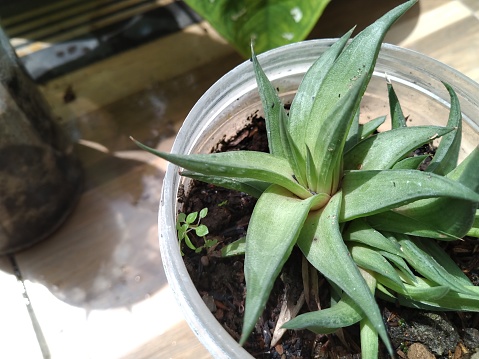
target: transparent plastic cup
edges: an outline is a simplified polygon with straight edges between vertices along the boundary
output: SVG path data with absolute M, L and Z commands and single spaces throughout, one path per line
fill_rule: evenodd
M 448 119 L 450 103 L 449 95 L 442 82 L 450 84 L 458 95 L 463 115 L 463 139 L 461 149 L 461 159 L 479 144 L 479 85 L 452 68 L 422 54 L 387 44 L 383 44 L 371 81 L 361 104 L 361 122 L 390 113 L 386 83 L 386 77 L 393 83 L 404 113 L 413 125 L 435 124 L 444 126 Z M 179 176 L 177 167 L 169 163 L 164 180 L 159 211 L 159 231 L 160 247 L 164 268 L 171 288 L 188 324 L 214 358 L 252 358 L 249 354 L 227 333 L 204 304 L 188 274 L 179 250 L 175 225 L 176 215 L 180 209 L 177 199 L 178 188 L 182 182 L 187 187 L 187 180 Z M 252 63 L 247 60 L 229 72 L 214 84 L 199 100 L 188 115 L 177 136 L 172 149 L 173 153 L 207 153 L 222 139 L 232 136 L 246 124 L 250 116 L 256 112 L 262 114 Z M 257 56 L 268 77 L 273 83 L 285 103 L 290 103 L 305 73 L 316 59 L 337 40 L 325 39 L 301 42 L 275 49 Z

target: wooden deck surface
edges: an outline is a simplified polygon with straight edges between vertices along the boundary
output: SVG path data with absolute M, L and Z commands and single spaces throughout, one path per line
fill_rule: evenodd
M 158 246 L 157 211 L 165 163 L 137 149 L 128 138 L 130 134 L 140 140 L 167 150 L 171 145 L 175 134 L 189 110 L 204 91 L 222 75 L 243 60 L 203 22 L 187 26 L 182 30 L 146 43 L 50 80 L 39 87 L 67 129 L 73 133 L 78 143 L 75 150 L 83 162 L 86 173 L 85 189 L 78 205 L 69 219 L 51 238 L 14 256 L 19 273 L 15 273 L 9 258 L 0 258 L 0 358 L 19 359 L 53 358 L 57 359 L 160 358 L 210 358 L 208 354 L 185 323 L 170 291 L 163 270 Z M 421 0 L 419 6 L 394 26 L 386 41 L 422 52 L 451 66 L 479 82 L 479 2 L 475 0 Z M 333 0 L 311 37 L 337 37 L 355 24 L 365 25 L 389 8 L 377 8 L 377 0 Z M 76 97 L 73 101 L 65 102 L 64 95 L 69 87 Z

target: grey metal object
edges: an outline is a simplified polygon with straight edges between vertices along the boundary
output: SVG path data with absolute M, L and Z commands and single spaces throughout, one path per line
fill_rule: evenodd
M 81 166 L 71 153 L 72 143 L 60 126 L 56 123 L 48 105 L 36 85 L 26 74 L 15 54 L 5 33 L 0 28 L 0 254 L 11 253 L 25 248 L 43 239 L 54 231 L 64 220 L 71 211 L 81 192 L 82 176 Z

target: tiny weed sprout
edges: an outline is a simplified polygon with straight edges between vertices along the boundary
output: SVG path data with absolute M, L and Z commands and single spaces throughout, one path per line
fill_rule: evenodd
M 363 124 L 359 122 L 360 103 L 372 74 L 384 36 L 392 24 L 417 1 L 411 0 L 395 8 L 350 40 L 351 30 L 331 46 L 307 71 L 287 113 L 276 90 L 263 71 L 253 52 L 252 62 L 265 115 L 269 153 L 250 151 L 182 155 L 160 152 L 137 143 L 143 148 L 183 168 L 182 175 L 195 179 L 258 196 L 245 238 L 222 249 L 222 255 L 245 254 L 246 300 L 241 345 L 247 340 L 267 302 L 274 282 L 296 245 L 305 257 L 304 273 L 320 273 L 331 287 L 332 306 L 298 315 L 284 324 L 285 329 L 308 329 L 316 333 L 328 334 L 359 322 L 362 358 L 377 358 L 380 338 L 392 356 L 393 350 L 375 297 L 410 307 L 442 310 L 479 311 L 479 291 L 437 242 L 457 240 L 465 236 L 478 236 L 479 172 L 479 146 L 458 164 L 462 131 L 462 116 L 458 99 L 452 87 L 444 84 L 450 96 L 450 111 L 446 126 L 408 126 L 391 81 L 385 81 L 385 90 L 389 93 L 391 129 L 383 132 L 375 131 L 386 119 L 381 117 Z M 178 238 L 194 249 L 187 235 L 197 215 L 179 215 Z M 433 140 L 440 139 L 435 152 L 424 170 L 419 169 L 426 156 L 413 156 L 414 151 Z M 305 292 L 311 290 L 305 279 Z
M 188 248 L 189 248 L 199 254 L 203 249 L 209 249 L 217 244 L 217 240 L 206 239 L 206 235 L 208 235 L 209 231 L 207 226 L 200 223 L 202 219 L 206 217 L 208 213 L 208 208 L 204 208 L 199 212 L 193 212 L 187 215 L 183 213 L 178 214 L 176 225 L 176 229 L 178 234 L 178 238 L 180 247 L 181 249 L 181 242 L 184 241 Z M 197 236 L 203 239 L 203 245 L 199 247 L 195 246 L 188 235 L 193 230 Z

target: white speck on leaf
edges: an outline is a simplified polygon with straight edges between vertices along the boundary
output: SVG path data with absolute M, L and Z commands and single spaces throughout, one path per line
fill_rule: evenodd
M 284 38 L 287 40 L 292 40 L 294 36 L 294 34 L 292 33 L 283 33 L 282 36 Z
M 291 9 L 290 13 L 296 23 L 299 23 L 301 20 L 303 16 L 303 14 L 300 8 L 299 7 L 295 7 Z

